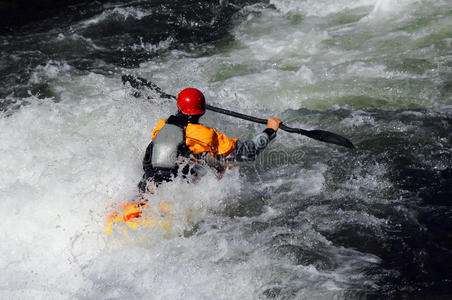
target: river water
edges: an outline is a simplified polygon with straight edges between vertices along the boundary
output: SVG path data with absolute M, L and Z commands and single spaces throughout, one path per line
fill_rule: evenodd
M 4 31 L 0 37 L 0 227 L 0 298 L 5 299 L 445 299 L 452 296 L 452 140 L 452 3 L 445 0 L 370 0 L 172 1 L 137 1 L 81 4 L 70 7 L 51 18 Z M 352 139 L 357 149 L 351 150 L 282 131 L 256 162 L 237 164 L 219 181 L 211 172 L 193 185 L 179 180 L 165 185 L 149 198 L 150 205 L 168 204 L 172 211 L 171 228 L 150 228 L 123 234 L 106 235 L 105 226 L 106 216 L 135 195 L 141 172 L 141 160 L 156 122 L 175 111 L 175 104 L 143 90 L 137 98 L 132 88 L 121 84 L 122 74 L 132 74 L 149 79 L 171 95 L 190 85 L 202 90 L 210 104 L 264 118 L 277 116 L 288 126 L 332 131 Z M 202 121 L 234 138 L 246 139 L 261 131 L 264 126 L 207 112 Z

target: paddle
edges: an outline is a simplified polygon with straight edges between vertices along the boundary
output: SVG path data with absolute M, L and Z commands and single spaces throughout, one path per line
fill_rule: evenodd
M 299 128 L 293 128 L 282 124 L 278 127 L 286 132 L 297 133 L 317 140 L 350 148 L 355 148 L 351 141 L 344 137 L 334 133 L 322 130 L 306 130 Z M 177 100 L 175 96 L 165 93 L 155 84 L 143 78 L 130 75 L 122 75 L 122 81 L 125 85 L 128 81 L 132 87 L 138 89 L 146 87 L 156 92 L 161 98 Z M 258 118 L 229 110 L 216 107 L 210 105 L 206 105 L 206 109 L 223 114 L 254 122 L 262 124 L 267 124 L 267 119 Z

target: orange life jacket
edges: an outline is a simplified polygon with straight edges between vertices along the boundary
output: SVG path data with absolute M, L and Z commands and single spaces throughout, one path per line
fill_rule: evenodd
M 220 133 L 214 129 L 205 126 L 201 124 L 193 124 L 189 123 L 185 129 L 185 142 L 190 151 L 191 151 L 195 154 L 199 154 L 207 152 L 214 156 L 218 156 L 218 155 L 226 157 L 234 150 L 237 139 L 230 139 L 224 134 Z M 166 123 L 167 119 L 161 119 L 158 123 L 152 133 L 152 141 L 157 134 Z

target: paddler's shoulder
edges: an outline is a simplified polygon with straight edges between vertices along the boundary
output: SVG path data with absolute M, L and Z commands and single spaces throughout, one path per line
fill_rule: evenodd
M 218 133 L 217 130 L 214 129 L 206 126 L 202 124 L 198 124 L 190 123 L 186 125 L 186 131 L 187 135 L 190 135 L 190 133 L 205 134 L 213 134 Z
M 187 128 L 199 129 L 208 130 L 215 130 L 202 124 L 196 123 L 188 123 L 187 126 Z

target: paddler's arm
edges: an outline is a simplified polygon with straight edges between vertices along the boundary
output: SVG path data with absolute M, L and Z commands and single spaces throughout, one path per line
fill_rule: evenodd
M 222 160 L 231 161 L 233 160 L 238 161 L 251 161 L 255 160 L 257 156 L 261 151 L 265 149 L 269 142 L 276 137 L 276 133 L 281 123 L 281 120 L 277 118 L 269 118 L 267 124 L 267 128 L 261 133 L 257 135 L 252 139 L 243 142 L 237 139 L 234 149 L 229 156 L 222 158 Z

